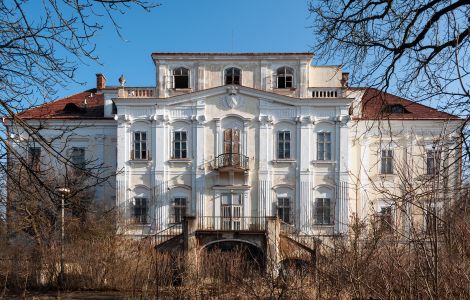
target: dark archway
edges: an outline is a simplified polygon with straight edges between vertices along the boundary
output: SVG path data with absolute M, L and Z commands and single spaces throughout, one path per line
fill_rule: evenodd
M 255 244 L 248 241 L 232 239 L 226 240 L 219 240 L 208 243 L 202 247 L 200 253 L 199 268 L 201 275 L 210 276 L 217 276 L 229 280 L 230 276 L 244 274 L 244 272 L 264 272 L 265 266 L 265 255 L 261 248 Z

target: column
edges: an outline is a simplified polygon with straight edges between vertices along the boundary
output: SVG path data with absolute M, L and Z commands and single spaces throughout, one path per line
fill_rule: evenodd
M 155 204 L 155 214 L 156 232 L 160 231 L 164 229 L 168 226 L 169 219 L 168 184 L 166 170 L 166 159 L 168 156 L 167 130 L 169 118 L 162 111 L 161 114 L 154 116 L 155 143 L 152 150 L 155 169 L 154 168 L 155 184 L 154 188 Z
M 336 230 L 340 233 L 346 233 L 349 225 L 349 184 L 349 176 L 348 172 L 349 168 L 348 164 L 349 150 L 349 130 L 347 123 L 349 120 L 349 116 L 345 115 L 340 117 L 336 125 L 337 139 L 336 137 L 337 161 L 337 177 L 336 179 L 337 193 L 336 193 L 338 202 L 337 209 L 337 218 L 338 222 L 335 224 Z
M 117 132 L 117 140 L 116 144 L 117 148 L 117 165 L 116 186 L 116 206 L 121 214 L 124 220 L 128 217 L 127 204 L 128 201 L 127 196 L 129 169 L 127 164 L 129 159 L 130 151 L 131 147 L 130 143 L 131 141 L 129 131 L 129 117 L 125 115 L 116 115 L 114 119 L 118 121 Z M 120 232 L 126 229 L 122 227 L 126 224 L 123 222 L 120 224 L 118 224 L 118 231 Z
M 300 187 L 299 190 L 299 197 L 298 201 L 299 205 L 299 227 L 301 231 L 308 232 L 311 230 L 311 225 L 313 222 L 313 217 L 312 213 L 313 211 L 312 202 L 313 192 L 312 179 L 313 177 L 312 172 L 313 172 L 311 164 L 312 157 L 311 156 L 311 144 L 313 118 L 310 116 L 299 117 L 300 126 L 298 130 L 300 134 L 299 144 L 302 145 L 299 150 L 298 162 L 299 182 Z
M 272 216 L 272 180 L 270 172 L 270 154 L 273 148 L 272 141 L 272 116 L 260 116 L 259 119 L 260 123 L 259 132 L 259 152 L 258 161 L 259 165 L 258 184 L 258 212 L 260 217 Z

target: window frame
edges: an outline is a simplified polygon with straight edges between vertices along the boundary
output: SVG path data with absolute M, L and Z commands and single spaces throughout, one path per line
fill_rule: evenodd
M 41 147 L 33 146 L 32 147 L 28 147 L 28 165 L 31 169 L 35 171 L 39 171 L 40 170 L 41 152 L 42 151 Z
M 328 131 L 320 131 L 322 132 L 317 132 L 317 160 L 322 161 L 328 161 L 332 160 L 333 155 L 332 152 L 333 147 L 332 146 L 332 133 Z M 325 139 L 325 136 L 328 136 L 328 140 Z M 323 150 L 321 150 L 322 145 L 323 146 Z
M 242 71 L 240 68 L 232 66 L 233 67 L 229 67 L 225 68 L 223 73 L 224 77 L 223 79 L 224 85 L 241 85 L 242 81 Z M 235 78 L 238 77 L 238 83 L 235 82 Z M 238 71 L 239 73 L 237 76 L 234 71 Z M 231 74 L 229 75 L 228 73 L 230 70 Z M 230 77 L 230 83 L 229 80 L 228 80 Z
M 334 214 L 332 217 L 332 212 L 334 212 L 334 208 L 332 199 L 331 198 L 323 197 L 317 197 L 316 199 L 315 197 L 314 216 L 314 224 L 317 225 L 334 225 Z M 328 210 L 326 210 L 325 201 L 328 200 Z M 318 204 L 321 203 L 321 205 Z
M 383 204 L 378 206 L 378 210 L 375 214 L 375 221 L 377 226 L 380 231 L 389 233 L 393 232 L 394 224 L 395 224 L 394 219 L 394 210 L 393 205 L 387 204 Z
M 436 149 L 426 149 L 425 168 L 426 172 L 425 175 L 432 176 L 438 175 L 439 174 L 441 159 L 441 151 L 440 151 Z M 432 162 L 431 166 L 430 162 Z M 431 158 L 430 156 L 431 153 Z
M 172 70 L 172 75 L 173 81 L 172 88 L 176 90 L 180 90 L 189 89 L 191 88 L 190 77 L 190 69 L 183 66 L 179 66 L 181 67 L 177 67 Z M 179 77 L 184 78 L 182 77 L 187 77 L 186 82 L 186 87 L 177 87 L 177 78 L 180 78 Z M 183 71 L 187 71 L 187 75 L 185 75 L 184 76 Z M 175 74 L 178 70 L 180 74 Z
M 142 225 L 144 225 L 149 224 L 148 219 L 148 198 L 144 197 L 134 197 L 134 201 L 132 209 L 132 216 L 133 224 Z
M 132 139 L 133 137 L 132 146 L 132 154 L 131 159 L 134 160 L 140 160 L 144 161 L 145 160 L 149 160 L 149 151 L 147 146 L 148 142 L 148 135 L 147 131 L 146 131 L 137 130 L 132 132 Z M 137 142 L 136 138 L 136 134 L 139 134 L 139 139 Z M 145 139 L 142 139 L 142 134 L 145 134 Z M 143 145 L 145 146 L 145 150 L 141 150 Z M 142 153 L 145 153 L 145 159 L 142 154 Z M 137 150 L 137 145 L 139 145 L 139 150 Z M 137 153 L 139 154 L 137 158 Z
M 291 198 L 289 197 L 277 197 L 277 210 L 276 208 L 277 213 L 277 217 L 283 222 L 289 224 L 293 224 L 292 209 L 292 205 Z M 286 215 L 287 217 L 287 222 L 285 219 Z M 287 206 L 286 204 L 287 201 Z
M 292 159 L 292 154 L 291 156 L 292 150 L 291 146 L 292 144 L 292 138 L 291 140 L 292 135 L 290 130 L 278 130 L 276 136 L 277 134 L 277 148 L 276 155 L 277 159 L 284 160 L 288 160 Z M 286 133 L 288 133 L 288 139 L 286 139 Z M 281 134 L 283 138 L 281 141 Z M 282 149 L 281 147 L 282 144 Z
M 177 196 L 172 198 L 171 218 L 170 223 L 173 224 L 181 224 L 184 220 L 187 214 L 186 213 L 188 201 L 188 198 L 183 196 Z
M 382 148 L 384 149 L 380 149 L 380 174 L 383 175 L 393 175 L 394 173 L 394 149 L 390 148 Z M 386 155 L 383 154 L 386 153 Z
M 86 148 L 84 147 L 72 147 L 70 151 L 70 153 L 69 158 L 73 165 L 73 167 L 80 169 L 84 169 L 86 166 Z M 75 160 L 77 157 L 77 155 L 74 155 L 75 151 L 80 151 L 83 156 L 83 160 L 82 162 L 78 162 Z
M 425 207 L 423 217 L 424 232 L 426 235 L 430 235 L 434 233 L 433 231 L 435 226 L 436 226 L 434 222 L 438 223 L 437 224 L 437 234 L 441 234 L 444 230 L 444 223 L 442 219 L 443 211 L 442 203 L 428 202 Z M 435 214 L 435 219 L 433 218 Z
M 186 130 L 177 130 L 172 132 L 172 154 L 171 159 L 183 160 L 188 159 L 189 155 L 188 150 L 189 149 L 188 144 L 188 131 Z M 179 141 L 176 139 L 177 133 L 180 137 Z M 177 155 L 177 152 L 177 145 L 179 145 L 179 151 Z M 185 135 L 185 139 L 180 138 L 183 134 Z M 185 153 L 185 155 L 182 154 Z
M 276 69 L 276 88 L 281 89 L 290 89 L 294 88 L 294 69 L 290 67 L 286 66 L 283 66 Z M 280 85 L 280 80 L 279 82 L 280 77 L 284 79 L 283 86 Z M 289 75 L 288 71 L 292 72 Z M 288 81 L 290 84 L 290 86 L 288 86 Z M 290 77 L 290 80 L 287 79 Z

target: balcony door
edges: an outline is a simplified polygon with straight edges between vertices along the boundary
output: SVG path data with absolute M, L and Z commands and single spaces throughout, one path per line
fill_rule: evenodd
M 240 149 L 240 129 L 226 129 L 224 132 L 224 166 L 236 166 L 240 165 L 240 155 L 239 157 Z
M 241 230 L 242 210 L 242 205 L 241 194 L 222 194 L 222 222 L 223 230 Z

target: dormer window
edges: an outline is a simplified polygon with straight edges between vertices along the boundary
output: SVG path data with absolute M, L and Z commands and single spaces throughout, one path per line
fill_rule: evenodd
M 385 113 L 392 114 L 390 113 L 395 113 L 400 114 L 409 113 L 402 104 L 385 104 L 382 108 L 382 112 Z
M 84 112 L 84 109 L 79 107 L 74 103 L 67 103 L 64 107 L 63 111 L 65 112 L 63 113 L 80 113 Z
M 277 81 L 277 88 L 283 89 L 286 88 L 292 88 L 293 86 L 293 69 L 288 67 L 281 67 L 277 69 L 277 75 L 276 73 Z
M 173 88 L 178 89 L 188 89 L 189 87 L 189 71 L 187 68 L 181 67 L 180 68 L 174 69 L 173 72 L 174 84 Z
M 225 69 L 225 75 L 224 73 L 225 83 L 226 85 L 231 84 L 233 84 L 240 85 L 241 79 L 241 70 L 237 68 L 233 67 Z

